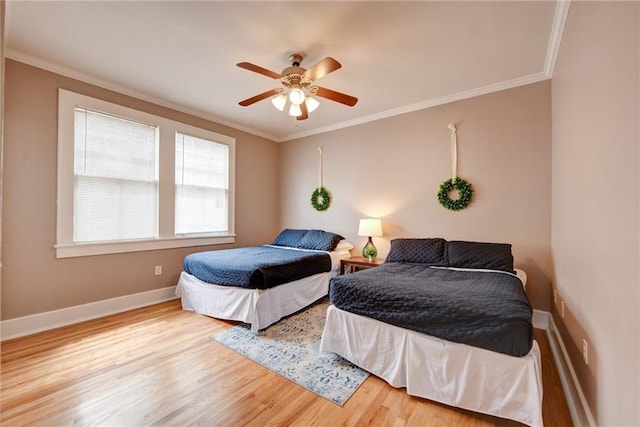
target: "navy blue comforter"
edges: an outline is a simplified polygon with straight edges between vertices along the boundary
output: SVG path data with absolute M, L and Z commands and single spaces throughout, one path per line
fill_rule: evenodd
M 203 281 L 213 284 L 249 288 L 265 289 L 320 273 L 331 271 L 331 258 L 326 252 L 316 251 L 305 251 L 269 246 L 249 247 L 196 253 L 186 256 L 184 260 L 184 270 L 188 273 Z
M 520 280 L 514 275 L 498 272 L 461 271 L 433 268 L 419 264 L 390 262 L 378 267 L 332 278 L 330 284 L 330 298 L 337 308 L 397 326 L 413 330 L 454 342 L 467 344 L 514 356 L 524 356 L 530 351 L 533 339 L 532 310 Z

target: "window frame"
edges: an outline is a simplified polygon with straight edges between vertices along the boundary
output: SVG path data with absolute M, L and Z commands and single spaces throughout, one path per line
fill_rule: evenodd
M 143 251 L 209 245 L 235 243 L 235 138 L 113 103 L 73 92 L 60 88 L 58 99 L 58 142 L 56 242 L 54 246 L 57 258 L 62 258 Z M 74 156 L 74 111 L 76 107 L 88 109 L 158 127 L 159 150 L 158 157 L 159 180 L 158 189 L 158 228 L 156 238 L 147 239 L 78 243 L 73 242 Z M 175 234 L 175 136 L 178 132 L 229 146 L 228 232 L 219 233 Z

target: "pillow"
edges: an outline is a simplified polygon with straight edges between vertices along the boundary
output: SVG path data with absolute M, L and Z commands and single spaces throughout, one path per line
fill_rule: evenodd
M 451 267 L 488 269 L 504 271 L 511 273 L 515 273 L 513 266 L 513 258 L 511 250 L 511 244 L 457 241 L 450 241 L 447 246 L 448 256 L 448 265 Z
M 278 246 L 283 246 L 304 249 L 330 251 L 334 250 L 340 241 L 345 238 L 337 234 L 320 230 L 294 229 L 284 229 L 271 244 Z M 352 248 L 354 247 L 350 243 L 346 242 Z
M 333 251 L 336 247 L 339 241 L 344 239 L 341 235 L 321 230 L 308 230 L 296 247 L 298 248 L 305 249 L 328 251 Z
M 441 238 L 402 238 L 391 240 L 390 250 L 385 262 L 398 262 L 417 263 L 438 266 L 447 266 L 447 254 L 446 249 L 447 241 Z
M 292 247 L 297 248 L 300 242 L 309 230 L 303 229 L 284 229 L 275 239 L 272 243 L 272 245 Z
M 334 250 L 337 251 L 349 251 L 353 249 L 354 245 L 350 242 L 344 239 L 343 239 L 338 242 L 338 243 Z

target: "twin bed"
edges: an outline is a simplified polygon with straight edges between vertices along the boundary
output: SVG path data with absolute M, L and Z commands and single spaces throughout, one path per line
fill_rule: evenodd
M 183 309 L 221 319 L 239 321 L 250 324 L 253 332 L 263 329 L 284 317 L 300 310 L 327 295 L 330 279 L 339 273 L 340 259 L 348 257 L 353 246 L 337 234 L 318 230 L 306 230 L 284 229 L 270 245 L 189 254 L 184 261 L 184 269 L 179 278 L 176 293 L 181 299 Z
M 350 245 L 338 235 L 317 230 L 287 230 L 283 231 L 271 245 L 191 255 L 185 259 L 185 269 L 180 278 L 177 292 L 181 295 L 183 308 L 214 317 L 251 323 L 252 332 L 261 329 L 329 294 L 332 304 L 328 310 L 320 350 L 338 354 L 396 387 L 406 387 L 407 393 L 457 407 L 515 420 L 533 426 L 542 426 L 542 388 L 540 350 L 533 338 L 532 310 L 524 290 L 527 278 L 523 271 L 514 270 L 510 244 L 447 241 L 443 239 L 394 239 L 384 265 L 351 274 L 337 276 L 340 259 L 349 256 Z

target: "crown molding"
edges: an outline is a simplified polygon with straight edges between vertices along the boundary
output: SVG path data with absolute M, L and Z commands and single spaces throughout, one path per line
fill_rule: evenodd
M 549 79 L 545 72 L 538 73 L 484 86 L 466 91 L 428 100 L 418 103 L 412 104 L 346 121 L 323 127 L 303 132 L 291 134 L 282 138 L 277 142 L 282 142 L 314 135 L 354 126 L 387 118 L 457 101 L 504 90 L 539 82 Z
M 46 61 L 13 49 L 7 49 L 4 57 L 20 62 L 64 76 L 70 78 L 74 79 L 125 95 L 163 107 L 175 110 L 184 113 L 222 125 L 229 127 L 274 141 L 279 139 L 274 136 L 236 122 L 229 121 L 201 111 L 187 107 L 183 105 L 151 96 L 142 92 L 137 91 L 129 87 L 122 86 L 81 72 Z
M 541 72 L 504 81 L 461 92 L 408 105 L 322 127 L 312 129 L 302 132 L 292 133 L 278 137 L 239 123 L 226 120 L 204 112 L 190 108 L 180 104 L 157 98 L 141 92 L 64 67 L 43 60 L 13 49 L 7 49 L 5 57 L 91 84 L 161 106 L 183 112 L 191 115 L 280 143 L 359 125 L 452 102 L 542 81 L 551 78 L 559 50 L 571 0 L 558 0 L 556 5 L 550 38 L 545 59 L 544 70 Z
M 557 2 L 554 17 L 551 34 L 548 46 L 545 64 L 544 73 L 551 79 L 560 46 L 570 6 L 571 0 L 561 0 Z

